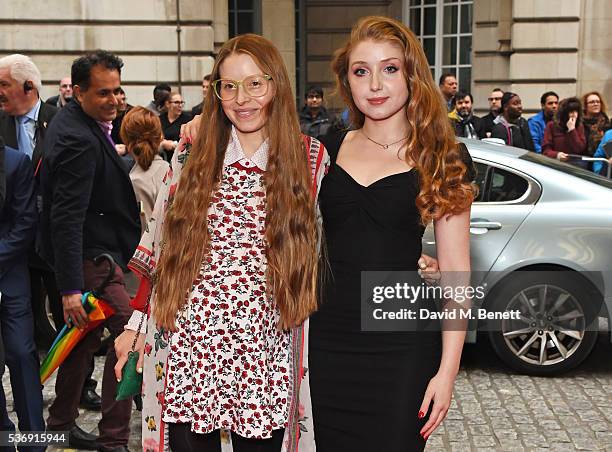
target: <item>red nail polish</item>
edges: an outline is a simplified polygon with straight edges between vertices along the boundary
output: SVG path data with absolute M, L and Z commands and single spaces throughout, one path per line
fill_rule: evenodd
M 419 419 L 423 418 L 425 415 L 426 414 L 421 411 L 419 411 L 418 416 Z

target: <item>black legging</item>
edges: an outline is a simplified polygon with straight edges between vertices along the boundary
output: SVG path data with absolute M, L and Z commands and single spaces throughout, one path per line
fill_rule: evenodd
M 221 444 L 220 431 L 216 430 L 208 434 L 200 434 L 191 432 L 191 424 L 187 423 L 168 423 L 169 431 L 169 445 L 172 452 L 221 452 Z M 232 444 L 234 452 L 280 452 L 284 435 L 284 429 L 274 430 L 270 439 L 253 439 L 245 438 L 232 432 Z

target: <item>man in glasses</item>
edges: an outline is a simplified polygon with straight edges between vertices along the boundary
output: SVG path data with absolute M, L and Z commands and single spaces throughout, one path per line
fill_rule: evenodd
M 319 86 L 310 86 L 305 93 L 305 104 L 299 114 L 301 132 L 312 137 L 318 138 L 326 134 L 333 123 L 333 116 L 331 116 L 323 105 L 323 89 Z
M 59 94 L 48 99 L 47 99 L 45 103 L 53 106 L 59 109 L 63 108 L 72 98 L 72 86 L 71 77 L 67 76 L 60 80 L 59 89 Z
M 557 94 L 551 90 L 542 94 L 540 101 L 542 110 L 528 120 L 529 129 L 533 140 L 536 152 L 541 153 L 542 151 L 542 143 L 546 126 L 549 121 L 553 120 L 558 108 L 559 98 Z
M 489 106 L 489 113 L 481 118 L 481 129 L 482 137 L 486 138 L 490 137 L 494 125 L 494 121 L 501 112 L 501 103 L 502 97 L 504 93 L 500 88 L 494 88 L 488 98 Z

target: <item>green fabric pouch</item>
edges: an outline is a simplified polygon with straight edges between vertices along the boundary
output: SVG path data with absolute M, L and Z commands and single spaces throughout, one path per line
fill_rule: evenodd
M 139 352 L 135 351 L 130 351 L 128 354 L 128 358 L 122 370 L 122 377 L 121 381 L 117 383 L 117 389 L 116 400 L 119 401 L 129 398 L 141 393 L 141 390 L 143 378 L 142 373 L 137 372 L 137 364 L 139 356 Z

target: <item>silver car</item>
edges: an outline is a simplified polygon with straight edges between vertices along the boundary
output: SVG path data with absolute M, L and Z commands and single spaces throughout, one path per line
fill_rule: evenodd
M 537 375 L 554 375 L 575 367 L 587 357 L 596 342 L 598 319 L 605 316 L 611 326 L 612 304 L 612 181 L 577 167 L 531 152 L 516 148 L 467 139 L 463 139 L 477 168 L 476 182 L 480 189 L 479 197 L 472 206 L 470 228 L 472 269 L 480 275 L 481 283 L 487 290 L 484 305 L 488 310 L 502 311 L 521 310 L 521 320 L 499 320 L 494 328 L 487 328 L 487 333 L 495 351 L 505 363 L 520 372 Z M 426 230 L 423 242 L 423 252 L 435 255 L 435 244 L 432 226 Z M 467 342 L 476 342 L 475 324 L 468 335 Z

